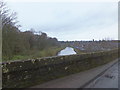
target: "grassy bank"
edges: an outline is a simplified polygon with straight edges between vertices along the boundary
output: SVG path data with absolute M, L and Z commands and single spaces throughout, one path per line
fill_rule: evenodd
M 60 51 L 66 47 L 62 46 L 60 47 L 54 47 L 46 48 L 42 50 L 38 51 L 37 50 L 33 50 L 29 51 L 30 52 L 25 54 L 19 55 L 15 55 L 11 58 L 13 59 L 7 59 L 7 57 L 3 57 L 3 61 L 7 61 L 18 60 L 30 59 L 34 59 L 43 57 L 56 56 L 58 53 Z
M 73 47 L 75 52 L 78 54 L 81 54 L 86 53 L 88 52 L 82 51 Z
M 57 53 L 66 47 L 50 47 L 52 48 L 47 48 L 43 50 L 37 52 L 33 57 L 34 58 L 39 57 L 37 58 L 42 57 L 57 56 L 55 55 L 59 54 Z

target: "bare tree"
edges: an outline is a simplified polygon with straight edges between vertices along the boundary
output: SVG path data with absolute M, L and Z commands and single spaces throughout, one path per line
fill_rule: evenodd
M 2 1 L 0 1 L 0 16 L 2 23 L 2 27 L 5 27 L 3 26 L 7 24 L 14 25 L 17 23 L 16 18 L 17 20 L 16 14 L 18 13 L 14 12 L 10 13 L 10 9 L 7 8 L 6 3 L 5 3 Z

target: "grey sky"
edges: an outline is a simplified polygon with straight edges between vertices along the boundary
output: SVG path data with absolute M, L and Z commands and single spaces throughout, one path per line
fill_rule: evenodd
M 112 2 L 102 2 L 104 3 L 98 2 L 99 3 L 91 2 L 80 2 L 70 3 L 66 2 L 60 3 L 56 3 L 50 2 L 52 3 L 38 2 L 8 2 L 8 7 L 12 10 L 17 12 L 18 14 L 18 21 L 20 21 L 19 24 L 22 25 L 21 31 L 30 30 L 28 29 L 33 28 L 37 31 L 42 31 L 48 34 L 48 36 L 58 38 L 58 40 L 90 40 L 94 39 L 97 40 L 110 37 L 108 38 L 117 39 L 118 37 L 118 10 L 117 1 L 116 3 Z

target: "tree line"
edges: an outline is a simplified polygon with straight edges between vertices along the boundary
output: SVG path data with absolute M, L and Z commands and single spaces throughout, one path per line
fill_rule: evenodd
M 26 32 L 21 32 L 19 29 L 19 25 L 17 25 L 16 14 L 17 13 L 10 13 L 9 10 L 4 2 L 0 1 L 0 7 L 2 10 L 0 12 L 0 16 L 2 20 L 2 58 L 5 59 L 12 59 L 14 55 L 24 55 L 29 53 L 33 51 L 37 51 L 42 50 L 46 48 L 57 46 L 59 46 L 59 42 L 58 42 L 57 38 L 54 38 L 48 37 L 46 33 L 42 32 L 39 34 L 35 34 L 32 30 L 24 31 Z

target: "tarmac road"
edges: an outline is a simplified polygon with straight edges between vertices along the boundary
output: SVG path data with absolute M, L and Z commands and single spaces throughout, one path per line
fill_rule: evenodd
M 102 75 L 93 81 L 84 88 L 118 88 L 118 74 L 120 74 L 120 72 L 118 72 L 118 65 L 119 67 L 120 69 L 120 66 L 119 66 L 117 62 L 116 64 L 115 64 L 111 67 Z

